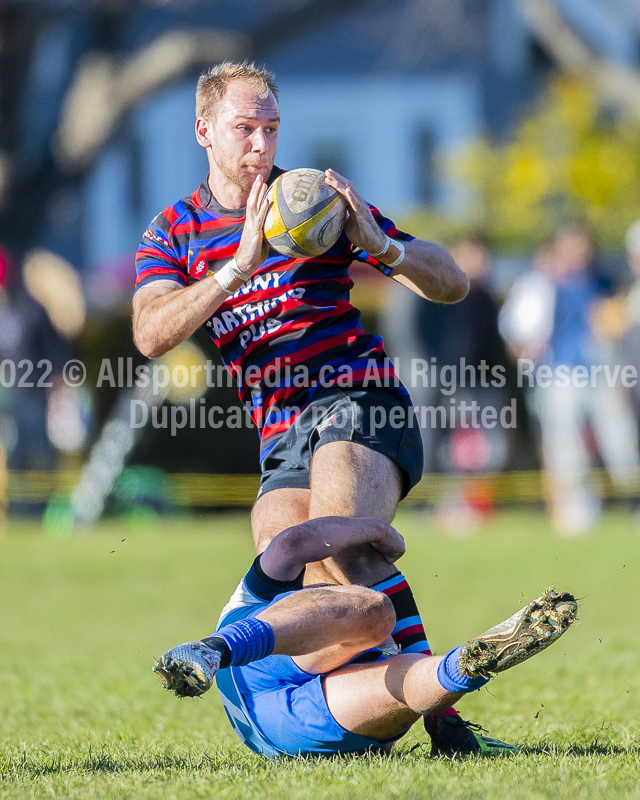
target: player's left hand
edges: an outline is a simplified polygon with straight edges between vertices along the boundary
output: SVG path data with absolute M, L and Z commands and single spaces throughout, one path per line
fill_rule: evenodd
M 377 224 L 368 205 L 355 188 L 354 184 L 333 170 L 329 169 L 325 171 L 325 183 L 335 189 L 346 198 L 348 205 L 348 215 L 344 230 L 352 244 L 368 253 L 379 253 L 385 248 L 385 235 Z

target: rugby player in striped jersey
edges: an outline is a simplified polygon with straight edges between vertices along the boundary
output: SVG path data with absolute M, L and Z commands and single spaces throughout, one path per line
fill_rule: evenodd
M 320 516 L 373 517 L 391 523 L 398 503 L 421 478 L 423 460 L 421 436 L 406 388 L 398 381 L 380 337 L 366 333 L 350 300 L 349 266 L 355 261 L 367 263 L 426 299 L 450 304 L 466 297 L 468 279 L 444 248 L 401 232 L 373 206 L 365 202 L 351 182 L 329 169 L 325 181 L 344 195 L 350 208 L 343 235 L 329 251 L 313 259 L 289 258 L 269 250 L 262 229 L 267 209 L 266 188 L 283 171 L 274 165 L 280 121 L 277 87 L 272 74 L 253 65 L 224 63 L 200 78 L 196 95 L 196 138 L 207 154 L 209 174 L 199 188 L 155 217 L 145 232 L 136 257 L 137 278 L 133 307 L 133 334 L 140 352 L 151 358 L 165 354 L 205 324 L 229 370 L 238 378 L 239 394 L 261 433 L 261 487 L 251 516 L 254 541 L 259 554 L 283 529 Z M 403 653 L 430 653 L 415 600 L 403 576 L 391 569 L 382 577 L 376 572 L 373 549 L 368 544 L 352 551 L 352 561 L 359 574 L 369 574 L 368 584 L 388 595 L 397 613 L 393 638 Z M 485 741 L 452 711 L 424 721 L 437 752 L 486 751 Z M 349 568 L 329 558 L 307 570 L 307 580 L 316 583 L 352 584 Z M 397 424 L 375 425 L 382 415 Z M 295 367 L 304 368 L 297 381 Z M 507 752 L 508 744 L 493 747 Z

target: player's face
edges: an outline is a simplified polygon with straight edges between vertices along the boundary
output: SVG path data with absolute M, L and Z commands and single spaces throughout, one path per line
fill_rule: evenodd
M 217 107 L 212 129 L 212 155 L 216 164 L 225 177 L 244 191 L 249 191 L 259 173 L 266 182 L 272 169 L 277 149 L 279 118 L 278 102 L 272 92 L 265 98 L 260 98 L 246 81 L 234 81 L 229 85 L 225 94 Z

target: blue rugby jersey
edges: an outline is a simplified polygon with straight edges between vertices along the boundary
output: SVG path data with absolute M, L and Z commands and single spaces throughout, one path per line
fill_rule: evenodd
M 283 755 L 334 755 L 338 752 L 361 752 L 372 747 L 377 749 L 381 743 L 352 733 L 339 726 L 329 711 L 322 688 L 321 676 L 304 672 L 289 656 L 273 655 L 241 667 L 230 667 L 217 671 L 216 680 L 223 705 L 234 730 L 243 743 L 258 753 L 274 759 Z M 270 603 L 302 589 L 304 571 L 292 582 L 279 582 L 265 575 L 261 568 L 259 555 L 222 612 L 217 629 L 245 618 L 258 616 Z M 369 648 L 351 659 L 349 663 L 369 663 L 386 660 L 387 656 L 378 648 Z
M 243 668 L 229 667 L 218 672 L 216 676 L 217 685 L 225 711 L 234 730 L 243 743 L 258 753 L 273 758 L 282 754 L 258 727 L 251 713 L 253 687 L 250 691 L 243 677 Z M 304 569 L 295 581 L 281 582 L 267 577 L 260 567 L 260 556 L 258 556 L 240 583 L 222 612 L 216 630 L 250 616 L 255 616 L 281 595 L 302 589 L 303 583 Z M 278 656 L 270 656 L 268 660 L 276 662 L 286 657 Z
M 261 460 L 318 393 L 333 384 L 355 386 L 369 385 L 386 386 L 401 395 L 407 395 L 384 351 L 382 338 L 363 331 L 359 312 L 350 302 L 351 281 L 348 270 L 353 260 L 364 262 L 389 275 L 390 269 L 351 244 L 344 232 L 334 247 L 321 256 L 309 259 L 288 258 L 271 250 L 266 261 L 237 292 L 226 300 L 205 324 L 213 341 L 219 346 L 223 362 L 238 381 L 239 396 L 261 432 Z M 157 280 L 171 280 L 183 287 L 216 272 L 237 252 L 245 219 L 245 209 L 226 210 L 217 203 L 205 181 L 192 195 L 167 208 L 153 220 L 145 232 L 136 257 L 136 290 Z M 370 206 L 377 223 L 388 236 L 405 242 L 414 239 L 397 229 L 392 221 Z M 306 366 L 308 381 L 303 382 L 294 369 L 299 365 Z M 269 183 L 284 171 L 274 166 Z

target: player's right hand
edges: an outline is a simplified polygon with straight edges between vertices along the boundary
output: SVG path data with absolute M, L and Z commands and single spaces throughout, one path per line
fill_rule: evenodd
M 266 196 L 268 188 L 261 175 L 258 175 L 253 184 L 246 204 L 246 220 L 238 249 L 235 255 L 236 264 L 247 275 L 252 273 L 262 265 L 267 257 L 269 245 L 263 234 L 263 227 L 269 205 Z

